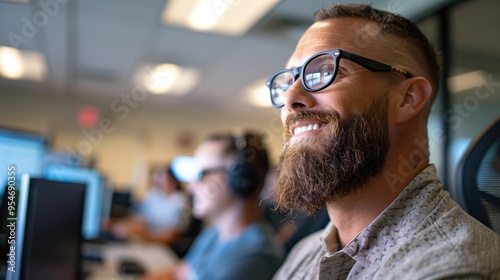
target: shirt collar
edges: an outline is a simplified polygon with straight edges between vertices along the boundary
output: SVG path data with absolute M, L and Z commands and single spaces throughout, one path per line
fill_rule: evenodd
M 340 241 L 339 241 L 337 228 L 335 226 L 332 221 L 330 221 L 323 231 L 323 232 L 320 237 L 320 244 L 323 250 L 329 254 L 329 255 L 333 254 L 339 250 L 340 245 Z
M 406 238 L 412 232 L 416 231 L 430 211 L 435 205 L 419 205 L 426 201 L 437 201 L 441 199 L 439 192 L 443 188 L 437 177 L 435 165 L 431 165 L 426 168 L 410 182 L 390 205 L 363 230 L 341 250 L 339 245 L 340 243 L 337 229 L 332 221 L 326 226 L 320 238 L 320 243 L 323 250 L 330 256 L 339 251 L 342 251 L 361 264 L 365 267 L 381 260 L 380 257 L 376 260 L 370 258 L 369 252 L 382 246 L 386 247 L 390 247 L 396 244 L 397 239 Z M 411 210 L 420 209 L 420 211 L 413 211 Z M 426 199 L 429 197 L 433 197 L 433 199 Z

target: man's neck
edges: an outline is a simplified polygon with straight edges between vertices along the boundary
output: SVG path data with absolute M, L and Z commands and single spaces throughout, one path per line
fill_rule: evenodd
M 362 189 L 351 195 L 328 203 L 327 207 L 330 219 L 334 224 L 338 231 L 338 235 L 341 246 L 344 247 L 375 219 L 388 205 L 392 203 L 410 181 L 429 165 L 428 160 L 424 160 L 408 169 L 404 176 L 401 176 L 395 179 L 386 174 L 396 174 L 397 168 L 392 162 L 388 162 L 387 167 L 381 174 L 368 182 Z M 388 179 L 397 180 L 392 181 Z

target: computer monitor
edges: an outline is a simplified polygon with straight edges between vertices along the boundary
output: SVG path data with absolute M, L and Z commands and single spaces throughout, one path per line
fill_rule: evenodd
M 1 205 L 2 221 L 5 225 L 5 219 L 10 226 L 2 228 L 2 233 L 7 233 L 8 238 L 0 240 L 3 242 L 7 241 L 8 254 L 6 254 L 6 280 L 31 279 L 80 279 L 81 243 L 81 231 L 85 194 L 85 185 L 76 183 L 60 182 L 42 179 L 30 178 L 28 174 L 24 174 L 21 179 L 19 191 L 14 193 L 5 193 L 13 196 L 18 195 L 16 204 L 17 212 L 13 221 L 9 208 L 5 213 L 5 203 Z M 7 202 L 11 199 L 4 197 L 3 202 Z M 10 236 L 14 236 L 12 242 Z
M 62 182 L 40 179 L 31 179 L 30 182 L 27 212 L 21 268 L 21 279 L 80 279 L 81 245 L 82 240 L 81 233 L 84 204 L 86 188 L 84 184 Z
M 38 176 L 42 175 L 44 158 L 47 146 L 47 138 L 37 134 L 10 129 L 0 128 L 0 171 L 0 186 L 5 186 L 7 183 L 7 170 L 13 166 L 15 167 L 16 174 L 28 173 L 32 176 Z M 0 188 L 0 197 L 3 193 L 3 188 Z
M 82 231 L 82 235 L 85 240 L 91 240 L 98 239 L 100 236 L 101 227 L 103 191 L 103 179 L 99 172 L 95 170 L 86 168 L 62 165 L 47 165 L 45 168 L 44 174 L 45 179 L 64 182 L 84 183 L 86 186 L 86 193 L 83 218 Z

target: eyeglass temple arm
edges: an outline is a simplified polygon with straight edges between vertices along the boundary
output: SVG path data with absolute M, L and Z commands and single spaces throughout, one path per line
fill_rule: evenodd
M 391 71 L 402 75 L 408 78 L 412 78 L 414 76 L 413 75 L 406 71 L 400 68 L 391 66 L 387 64 L 377 61 L 364 57 L 344 51 L 343 51 L 339 54 L 345 58 L 354 62 L 355 62 L 371 71 L 376 72 L 382 72 Z

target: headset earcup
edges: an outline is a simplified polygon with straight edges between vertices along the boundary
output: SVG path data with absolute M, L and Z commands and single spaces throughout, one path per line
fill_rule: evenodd
M 258 184 L 258 175 L 254 166 L 246 161 L 245 158 L 240 156 L 236 162 L 229 169 L 229 185 L 233 192 L 237 195 L 241 197 L 245 197 L 253 193 Z

